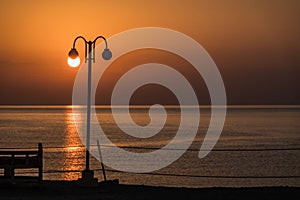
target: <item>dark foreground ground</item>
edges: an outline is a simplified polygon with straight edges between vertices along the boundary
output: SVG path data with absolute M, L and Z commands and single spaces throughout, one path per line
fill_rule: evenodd
M 84 187 L 79 185 L 75 182 L 59 181 L 44 181 L 41 183 L 11 183 L 0 181 L 0 199 L 10 200 L 15 199 L 21 200 L 26 199 L 41 199 L 62 200 L 60 199 L 69 200 L 75 200 L 79 199 L 86 200 L 91 199 L 95 200 L 108 199 L 163 199 L 185 199 L 183 200 L 192 199 L 256 199 L 295 199 L 300 200 L 300 188 L 290 187 L 268 187 L 246 188 L 200 188 L 196 189 L 192 188 L 182 188 L 160 187 L 137 185 L 102 185 L 91 187 Z

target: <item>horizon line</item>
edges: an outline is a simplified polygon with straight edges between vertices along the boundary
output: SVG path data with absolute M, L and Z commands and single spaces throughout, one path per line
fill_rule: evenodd
M 300 104 L 242 104 L 222 105 L 213 105 L 213 106 L 209 104 L 191 105 L 167 105 L 161 104 L 163 107 L 168 108 L 174 108 L 183 107 L 188 108 L 188 107 L 192 108 L 194 107 L 205 108 L 209 108 L 213 107 L 220 108 L 226 107 L 230 109 L 233 108 L 300 108 Z M 71 109 L 71 108 L 76 105 L 64 104 L 26 104 L 20 105 L 22 104 L 12 105 L 1 105 L 0 103 L 0 108 L 62 108 Z M 127 105 L 95 105 L 91 107 L 102 108 L 116 107 L 123 108 L 127 107 L 128 105 Z M 129 105 L 130 108 L 146 108 L 154 105 L 155 104 L 147 105 L 149 104 L 145 104 L 141 105 Z

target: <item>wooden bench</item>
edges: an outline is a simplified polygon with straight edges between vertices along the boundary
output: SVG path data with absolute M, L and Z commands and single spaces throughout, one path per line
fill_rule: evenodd
M 27 151 L 21 150 L 0 151 L 0 168 L 4 168 L 4 177 L 14 179 L 14 169 L 36 168 L 38 168 L 38 179 L 41 180 L 43 179 L 43 152 L 42 143 L 38 143 L 38 150 L 25 150 Z

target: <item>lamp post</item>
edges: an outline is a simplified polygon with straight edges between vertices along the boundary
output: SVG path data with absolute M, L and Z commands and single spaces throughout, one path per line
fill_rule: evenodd
M 91 101 L 91 82 L 92 66 L 92 62 L 95 62 L 95 44 L 98 39 L 103 39 L 105 43 L 105 48 L 102 54 L 102 59 L 107 60 L 111 59 L 112 55 L 111 51 L 108 49 L 107 42 L 105 38 L 106 37 L 100 36 L 96 37 L 93 41 L 87 41 L 84 37 L 80 36 L 77 36 L 73 42 L 73 46 L 68 55 L 68 63 L 71 67 L 75 67 L 79 66 L 80 62 L 79 54 L 75 47 L 76 42 L 79 38 L 80 39 L 84 40 L 85 44 L 85 62 L 89 61 L 88 62 L 88 82 L 87 87 L 88 85 L 87 92 L 88 92 L 87 97 L 87 116 L 86 120 L 87 124 L 86 131 L 87 131 L 86 136 L 86 167 L 84 171 L 82 173 L 82 178 L 84 179 L 88 179 L 93 178 L 93 172 L 90 170 L 89 165 L 89 157 L 90 157 L 89 153 L 90 147 L 90 123 Z

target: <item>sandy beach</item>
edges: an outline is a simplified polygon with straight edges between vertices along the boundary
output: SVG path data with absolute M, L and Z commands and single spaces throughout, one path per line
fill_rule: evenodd
M 288 199 L 300 199 L 300 188 L 294 187 L 266 187 L 244 188 L 186 188 L 162 187 L 139 185 L 127 185 L 121 184 L 117 185 L 103 184 L 93 187 L 81 186 L 75 181 L 44 181 L 40 183 L 36 182 L 29 183 L 11 183 L 2 181 L 0 184 L 0 190 L 1 194 L 0 199 L 18 199 L 22 200 L 29 199 L 54 199 L 58 200 L 62 199 L 66 200 L 89 199 L 95 200 L 114 199 L 160 199 L 164 198 L 169 199 Z

